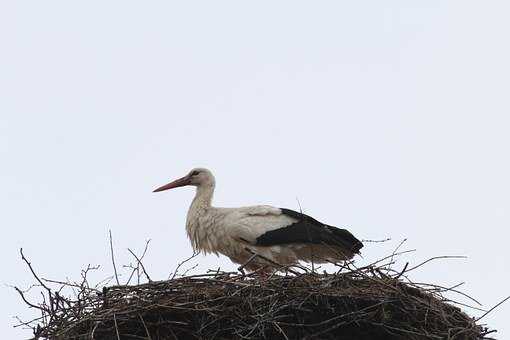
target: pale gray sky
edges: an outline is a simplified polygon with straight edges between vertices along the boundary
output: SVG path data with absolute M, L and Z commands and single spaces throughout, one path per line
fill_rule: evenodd
M 510 219 L 509 102 L 510 81 L 509 6 L 508 1 L 426 1 L 262 1 L 252 2 L 228 1 L 146 2 L 124 1 L 0 1 L 0 190 L 3 272 L 0 281 L 2 332 L 4 338 L 24 338 L 30 333 L 12 329 L 13 315 L 32 316 L 7 284 L 28 285 L 32 280 L 17 253 L 22 246 L 38 272 L 49 278 L 79 278 L 80 269 L 90 263 L 105 266 L 95 279 L 111 275 L 107 230 L 113 231 L 118 263 L 130 262 L 128 247 L 141 251 L 146 239 L 153 239 L 145 264 L 154 278 L 161 279 L 192 251 L 184 232 L 185 215 L 193 193 L 191 188 L 156 194 L 150 191 L 196 166 L 208 166 L 217 177 L 216 204 L 224 207 L 262 203 L 297 209 L 296 196 L 306 212 L 330 224 L 348 227 L 357 237 L 374 239 L 392 237 L 391 243 L 365 245 L 365 261 L 387 254 L 405 237 L 407 246 L 418 251 L 404 259 L 416 263 L 436 255 L 466 255 L 469 259 L 431 263 L 413 276 L 417 280 L 449 285 L 465 281 L 464 290 L 490 307 L 509 294 L 510 256 L 508 249 Z M 510 337 L 510 305 L 505 305 L 484 320 L 498 330 L 501 339 Z M 225 259 L 211 256 L 199 258 L 200 268 L 236 268 Z

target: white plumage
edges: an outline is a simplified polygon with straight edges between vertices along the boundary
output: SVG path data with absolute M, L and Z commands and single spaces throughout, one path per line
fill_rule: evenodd
M 323 224 L 308 216 L 289 210 L 264 205 L 236 208 L 218 208 L 211 205 L 215 184 L 214 176 L 209 170 L 202 168 L 196 168 L 185 176 L 153 191 L 157 192 L 187 185 L 196 186 L 196 194 L 187 214 L 186 230 L 193 247 L 197 251 L 207 253 L 222 254 L 228 257 L 235 263 L 246 264 L 246 268 L 252 270 L 272 268 L 272 264 L 266 259 L 282 265 L 290 265 L 302 261 L 324 262 L 329 261 L 335 262 L 351 258 L 363 245 L 353 236 L 348 231 Z M 253 254 L 262 255 L 253 258 Z

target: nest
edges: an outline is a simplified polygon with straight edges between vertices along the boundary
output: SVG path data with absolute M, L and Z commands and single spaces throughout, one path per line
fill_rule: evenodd
M 22 291 L 18 290 L 25 301 L 42 312 L 42 317 L 23 324 L 33 327 L 34 339 L 288 339 L 341 339 L 345 340 L 442 339 L 460 340 L 491 339 L 486 336 L 493 332 L 478 324 L 478 319 L 472 319 L 443 295 L 445 291 L 455 291 L 455 289 L 414 283 L 407 279 L 407 266 L 398 273 L 389 267 L 373 264 L 362 268 L 343 267 L 335 274 L 319 273 L 311 271 L 289 273 L 285 275 L 260 276 L 255 274 L 216 272 L 136 285 L 117 285 L 98 289 L 89 287 L 86 281 L 73 285 L 76 295 L 71 299 L 48 287 L 48 282 L 38 279 L 48 296 L 44 302 L 36 305 L 26 301 Z

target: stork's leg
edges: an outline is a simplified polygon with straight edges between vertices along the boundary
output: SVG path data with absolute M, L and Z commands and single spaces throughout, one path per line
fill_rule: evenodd
M 258 255 L 259 254 L 254 253 L 248 260 L 239 267 L 238 266 L 238 271 L 240 271 L 244 277 L 245 274 L 246 275 L 244 271 L 244 268 L 250 264 Z

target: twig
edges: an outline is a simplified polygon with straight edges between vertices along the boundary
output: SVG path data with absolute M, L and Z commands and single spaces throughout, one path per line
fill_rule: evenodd
M 142 267 L 143 273 L 144 273 L 146 277 L 149 282 L 153 282 L 152 281 L 150 277 L 145 269 L 144 265 L 143 264 L 140 260 L 132 250 L 128 248 L 128 250 L 135 258 L 138 262 L 138 264 Z
M 394 257 L 396 253 L 397 253 L 400 248 L 407 240 L 405 237 L 394 250 L 391 255 L 390 260 L 390 262 L 393 262 Z M 386 274 L 387 273 L 391 270 L 391 264 L 387 266 Z M 401 276 L 405 271 L 406 270 L 403 270 Z
M 314 251 L 315 247 L 311 246 L 309 248 L 308 246 L 310 253 L 310 257 L 311 271 L 314 272 L 315 272 L 315 263 L 314 265 L 315 256 Z M 300 214 L 303 220 L 307 219 L 303 213 L 302 207 L 301 205 L 298 197 L 296 197 L 296 200 L 299 207 Z M 307 238 L 310 242 L 311 240 L 311 236 L 310 234 L 309 225 L 305 223 L 305 227 L 307 235 Z
M 51 290 L 45 285 L 35 272 L 31 264 L 25 257 L 23 253 L 23 248 L 20 248 L 20 253 L 22 257 L 22 259 L 28 266 L 31 272 L 34 277 L 43 288 L 45 288 L 51 295 Z
M 117 285 L 121 285 L 120 284 L 119 280 L 115 263 L 113 247 L 112 237 L 111 228 L 109 231 L 109 238 L 111 254 L 111 259 L 113 266 L 115 277 Z
M 26 304 L 32 308 L 39 309 L 43 310 L 44 311 L 49 313 L 50 311 L 40 306 L 36 305 L 35 305 L 31 303 L 25 298 L 24 294 L 19 288 L 14 286 L 13 288 L 18 292 L 22 299 Z
M 199 252 L 194 250 L 192 255 L 184 260 L 180 262 L 179 262 L 172 275 L 168 277 L 170 278 L 168 279 L 174 279 L 176 276 L 180 267 L 200 254 L 199 253 Z
M 465 256 L 437 256 L 428 259 L 417 265 L 406 270 L 405 272 L 409 272 L 420 267 L 421 266 L 431 261 L 438 259 L 463 259 L 468 258 Z
M 94 340 L 94 338 L 95 332 L 100 323 L 99 321 L 96 321 L 90 335 L 91 339 Z
M 362 239 L 361 241 L 364 243 L 381 243 L 386 242 L 391 240 L 391 238 L 386 238 L 384 239 L 378 240 Z
M 113 315 L 115 327 L 116 335 L 118 340 L 120 340 L 120 335 L 119 333 L 117 321 L 115 313 Z
M 198 267 L 199 264 L 198 263 L 194 265 L 193 266 L 188 268 L 183 272 L 182 276 L 185 277 L 186 277 L 187 274 L 191 271 Z
M 396 276 L 395 275 L 395 279 L 399 279 L 406 271 L 407 268 L 409 264 L 409 262 L 406 262 L 405 266 L 403 268 L 400 273 Z
M 143 325 L 147 335 L 147 338 L 150 340 L 152 340 L 151 337 L 150 333 L 144 320 L 142 316 L 140 315 L 142 314 L 138 314 L 139 317 Z
M 508 300 L 510 299 L 510 296 L 507 297 L 491 308 L 481 316 L 479 318 L 475 319 L 475 322 L 477 322 L 479 321 L 495 309 L 504 303 Z
M 399 256 L 408 253 L 414 252 L 417 250 L 415 249 L 409 249 L 411 250 L 407 250 L 395 253 L 382 258 L 373 262 L 368 265 L 358 268 L 359 269 L 363 269 L 376 266 L 378 264 L 388 259 L 393 258 L 396 256 Z
M 273 322 L 273 323 L 278 330 L 283 336 L 286 340 L 289 340 L 288 336 L 286 334 L 283 330 L 278 324 L 278 322 Z
M 136 267 L 128 266 L 124 266 L 127 267 L 128 267 L 132 269 L 131 273 L 126 283 L 126 285 L 129 285 L 134 274 L 134 273 L 139 271 L 139 265 L 138 263 Z M 143 253 L 142 254 L 140 258 L 140 262 L 142 261 L 148 249 L 149 244 L 151 240 L 152 239 L 148 239 L 146 242 Z M 139 275 L 137 272 L 138 278 L 138 285 L 139 283 Z

